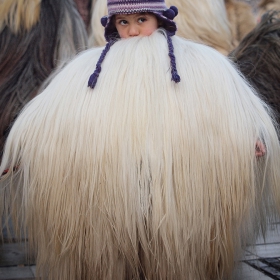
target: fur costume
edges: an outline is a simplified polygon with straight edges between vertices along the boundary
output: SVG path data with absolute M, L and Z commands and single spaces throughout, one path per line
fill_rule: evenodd
M 232 38 L 234 46 L 237 47 L 239 43 L 245 36 L 247 34 L 255 27 L 257 22 L 252 10 L 251 6 L 246 3 L 233 0 L 225 0 L 225 2 L 227 13 L 228 19 L 230 23 L 231 26 Z
M 92 4 L 92 0 L 74 0 L 77 6 L 77 8 L 84 22 L 85 26 L 88 31 L 90 23 L 91 10 Z
M 250 5 L 252 8 L 254 15 L 256 15 L 258 8 L 259 2 L 262 0 L 236 0 L 239 1 L 244 2 Z
M 174 5 L 178 8 L 179 13 L 175 20 L 177 24 L 178 28 L 177 34 L 182 37 L 192 40 L 196 42 L 205 44 L 215 48 L 222 53 L 226 54 L 234 48 L 231 41 L 231 36 L 230 25 L 228 21 L 225 7 L 224 0 L 166 0 L 166 5 L 169 6 Z M 101 46 L 105 44 L 104 35 L 104 29 L 100 23 L 100 18 L 103 16 L 108 14 L 107 7 L 107 0 L 96 0 L 91 18 L 91 28 L 92 32 L 89 36 L 89 46 Z
M 176 84 L 170 81 L 168 49 L 164 32 L 159 30 L 147 37 L 136 37 L 119 41 L 114 44 L 104 60 L 99 78 L 94 89 L 87 87 L 87 81 L 100 56 L 102 49 L 98 48 L 83 52 L 56 75 L 47 88 L 27 105 L 18 117 L 8 137 L 0 170 L 1 175 L 8 167 L 8 171 L 1 179 L 0 211 L 4 216 L 7 211 L 11 211 L 16 229 L 22 226 L 28 234 L 30 249 L 35 252 L 38 276 L 44 279 L 74 280 L 79 279 L 201 279 L 230 279 L 235 261 L 239 256 L 242 247 L 253 242 L 260 232 L 264 232 L 267 219 L 272 218 L 276 205 L 280 206 L 279 185 L 280 148 L 270 109 L 258 97 L 226 58 L 211 48 L 191 42 L 176 36 L 172 37 L 181 82 Z M 255 142 L 260 139 L 266 146 L 266 155 L 258 160 L 255 156 Z
M 49 76 L 54 69 L 59 66 L 78 52 L 85 49 L 87 45 L 87 35 L 82 21 L 72 0 L 48 0 L 44 1 L 36 0 L 5 0 L 0 3 L 0 97 L 0 159 L 1 157 L 4 143 L 11 123 L 23 106 L 37 94 L 41 85 Z
M 271 12 L 265 14 L 257 27 L 245 37 L 237 48 L 230 54 L 230 58 L 235 62 L 242 73 L 257 90 L 262 98 L 274 108 L 277 113 L 277 120 L 280 125 L 280 67 L 279 69 L 280 61 L 280 23 L 279 12 Z
M 280 11 L 280 0 L 262 0 L 259 4 L 258 21 L 261 21 L 261 18 L 263 14 L 271 10 L 273 10 Z

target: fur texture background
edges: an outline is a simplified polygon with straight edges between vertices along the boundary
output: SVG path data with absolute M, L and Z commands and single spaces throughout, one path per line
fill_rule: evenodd
M 275 205 L 279 205 L 279 181 L 280 149 L 276 131 L 267 107 L 240 76 L 228 60 L 212 48 L 190 42 L 175 36 L 173 40 L 178 72 L 181 76 L 181 82 L 177 84 L 171 81 L 167 42 L 165 37 L 160 30 L 147 37 L 137 37 L 119 41 L 112 46 L 102 65 L 102 70 L 94 90 L 87 87 L 87 80 L 94 70 L 102 48 L 87 50 L 70 63 L 56 76 L 45 90 L 28 104 L 17 119 L 8 138 L 0 172 L 9 167 L 9 171 L 1 180 L 1 214 L 10 209 L 16 225 L 22 225 L 28 232 L 29 242 L 37 257 L 37 273 L 44 279 L 93 279 L 134 279 L 230 279 L 235 260 L 247 242 L 252 242 L 261 230 L 265 231 L 265 222 L 275 210 Z M 266 144 L 267 155 L 257 160 L 255 156 L 255 143 L 259 139 Z
M 258 18 L 259 22 L 261 20 L 261 16 L 265 13 L 271 10 L 273 10 L 280 11 L 280 0 L 262 0 L 259 4 L 259 9 Z
M 24 30 L 29 30 L 38 22 L 40 14 L 40 6 L 41 0 L 32 0 L 28 1 L 24 0 L 8 0 L 0 2 L 0 31 L 2 31 L 7 25 L 13 33 L 18 33 Z
M 104 37 L 104 28 L 101 24 L 100 19 L 104 16 L 108 14 L 107 4 L 107 0 L 95 0 L 95 1 L 92 6 L 91 15 L 89 38 L 89 46 L 91 47 L 102 46 L 106 44 L 106 41 Z
M 265 14 L 262 20 L 256 28 L 246 36 L 240 44 L 230 55 L 231 59 L 235 62 L 242 73 L 257 90 L 262 98 L 274 108 L 277 113 L 277 120 L 280 125 L 280 70 L 279 66 L 280 62 L 280 21 L 279 12 L 271 12 Z
M 202 0 L 198 1 L 192 0 L 166 0 L 167 7 L 173 5 L 177 7 L 179 11 L 178 15 L 174 20 L 177 24 L 178 30 L 176 34 L 182 37 L 192 40 L 196 42 L 205 44 L 213 47 L 224 54 L 228 54 L 228 52 L 234 48 L 231 41 L 231 34 L 230 25 L 228 21 L 225 7 L 224 0 Z M 89 36 L 89 46 L 100 46 L 105 44 L 104 33 L 104 28 L 100 22 L 101 17 L 108 14 L 107 7 L 107 0 L 96 0 L 91 19 L 91 28 L 92 32 Z
M 94 1 L 92 0 L 74 0 L 77 6 L 77 8 L 84 22 L 86 29 L 88 30 L 90 23 L 90 19 L 91 15 L 92 5 Z
M 0 7 L 0 113 L 0 159 L 2 152 L 4 143 L 11 124 L 14 119 L 23 106 L 37 94 L 41 85 L 56 67 L 61 66 L 78 52 L 85 49 L 87 45 L 87 36 L 83 22 L 78 13 L 72 0 L 50 0 L 46 1 L 30 0 L 7 0 L 1 2 Z
M 234 46 L 237 47 L 240 42 L 256 25 L 257 21 L 255 16 L 253 13 L 252 7 L 248 4 L 243 2 L 232 0 L 225 0 L 226 7 L 228 19 L 230 23 L 231 27 L 232 39 L 234 43 Z

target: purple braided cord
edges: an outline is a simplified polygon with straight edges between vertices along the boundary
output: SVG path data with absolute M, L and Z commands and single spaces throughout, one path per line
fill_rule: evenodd
M 171 36 L 168 33 L 167 36 L 167 41 L 168 45 L 169 53 L 171 68 L 172 80 L 176 83 L 180 82 L 180 77 L 177 72 L 176 66 L 176 62 L 174 52 L 174 48 L 172 42 Z
M 111 46 L 113 45 L 114 41 L 109 41 L 106 45 L 103 51 L 102 52 L 100 57 L 96 65 L 96 68 L 94 72 L 90 77 L 88 81 L 88 87 L 94 88 L 97 82 L 97 80 L 101 71 L 101 65 L 107 53 L 110 49 Z
M 96 68 L 94 72 L 90 77 L 88 82 L 88 86 L 92 88 L 94 88 L 97 82 L 97 80 L 101 71 L 101 65 L 106 55 L 110 48 L 114 43 L 114 41 L 109 41 L 106 45 L 96 65 Z M 174 49 L 170 35 L 167 34 L 167 41 L 168 45 L 169 53 L 171 68 L 172 80 L 176 83 L 180 82 L 180 77 L 177 72 L 176 66 L 176 62 L 174 54 Z

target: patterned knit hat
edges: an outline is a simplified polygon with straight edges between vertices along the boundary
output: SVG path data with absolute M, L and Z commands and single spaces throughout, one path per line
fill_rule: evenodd
M 117 14 L 123 14 L 146 13 L 153 13 L 157 18 L 160 23 L 160 27 L 164 28 L 167 32 L 167 41 L 169 50 L 169 54 L 171 65 L 171 70 L 172 76 L 171 80 L 175 81 L 176 83 L 180 82 L 180 77 L 177 73 L 176 65 L 172 41 L 171 36 L 175 35 L 177 29 L 176 24 L 173 20 L 178 13 L 178 9 L 174 6 L 172 6 L 168 9 L 165 4 L 164 0 L 107 0 L 108 16 L 101 17 L 101 24 L 105 27 L 105 31 L 104 35 L 107 42 L 108 42 L 99 59 L 97 63 L 95 72 L 90 76 L 88 83 L 88 87 L 94 88 L 101 70 L 101 64 L 110 48 L 116 41 L 116 39 L 120 38 L 113 19 L 113 16 Z

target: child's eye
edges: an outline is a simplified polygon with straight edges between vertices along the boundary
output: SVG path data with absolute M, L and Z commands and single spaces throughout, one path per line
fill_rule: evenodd
M 119 24 L 122 25 L 127 25 L 129 23 L 125 20 L 119 20 Z
M 147 19 L 144 17 L 142 17 L 138 19 L 138 22 L 141 23 L 145 22 Z

